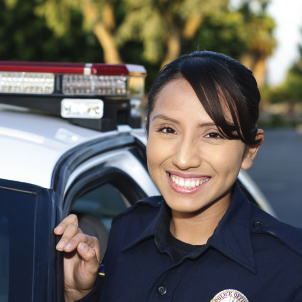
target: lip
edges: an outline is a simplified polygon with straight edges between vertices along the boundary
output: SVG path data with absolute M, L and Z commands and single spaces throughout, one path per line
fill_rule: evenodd
M 171 188 L 178 193 L 187 194 L 192 194 L 197 192 L 200 190 L 210 182 L 211 178 L 212 177 L 208 177 L 209 179 L 208 181 L 197 187 L 191 188 L 185 188 L 177 186 L 171 179 L 170 177 L 170 173 L 168 172 L 166 172 L 167 178 L 168 178 L 168 182 Z M 186 175 L 187 178 L 195 178 L 197 174 L 187 174 L 177 173 L 177 174 L 173 172 L 172 174 L 175 175 L 186 178 L 182 175 Z M 198 177 L 207 177 L 205 176 L 197 176 Z M 195 175 L 193 176 L 190 175 Z
M 209 178 L 211 177 L 207 175 L 195 174 L 189 174 L 178 172 L 170 171 L 166 171 L 167 173 L 178 176 L 184 178 Z

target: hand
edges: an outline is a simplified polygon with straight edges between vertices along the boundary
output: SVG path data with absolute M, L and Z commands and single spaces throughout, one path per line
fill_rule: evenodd
M 78 300 L 85 296 L 93 289 L 97 276 L 100 259 L 100 249 L 98 239 L 84 234 L 78 226 L 78 217 L 72 214 L 67 217 L 55 228 L 54 233 L 57 235 L 62 235 L 61 239 L 57 245 L 56 249 L 59 251 L 64 251 L 64 286 L 65 300 L 66 302 Z

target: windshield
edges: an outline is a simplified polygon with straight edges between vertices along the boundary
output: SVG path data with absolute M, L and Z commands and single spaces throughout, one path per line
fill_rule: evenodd
M 33 258 L 34 232 L 35 196 L 36 195 L 0 188 L 0 302 L 14 301 L 14 293 L 22 291 L 23 301 L 31 301 L 32 295 Z

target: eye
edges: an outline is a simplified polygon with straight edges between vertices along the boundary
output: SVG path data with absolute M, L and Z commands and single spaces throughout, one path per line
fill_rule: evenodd
M 176 132 L 175 130 L 170 127 L 163 127 L 159 129 L 159 133 L 160 132 L 167 134 L 175 134 Z
M 212 133 L 209 133 L 204 137 L 208 138 L 219 139 L 219 138 L 223 139 L 223 138 L 220 134 L 215 132 L 210 132 Z

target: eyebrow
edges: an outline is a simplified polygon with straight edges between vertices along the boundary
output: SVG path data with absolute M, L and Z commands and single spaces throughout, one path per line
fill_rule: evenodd
M 170 118 L 163 114 L 159 114 L 155 116 L 152 120 L 153 121 L 157 118 L 165 120 L 178 124 L 180 124 L 180 122 L 174 119 Z
M 180 124 L 180 122 L 163 114 L 159 114 L 155 116 L 152 120 L 153 121 L 157 118 L 165 120 L 178 124 Z M 217 127 L 215 123 L 213 122 L 209 122 L 205 123 L 202 123 L 197 126 L 201 128 L 203 127 L 212 126 L 213 126 Z

